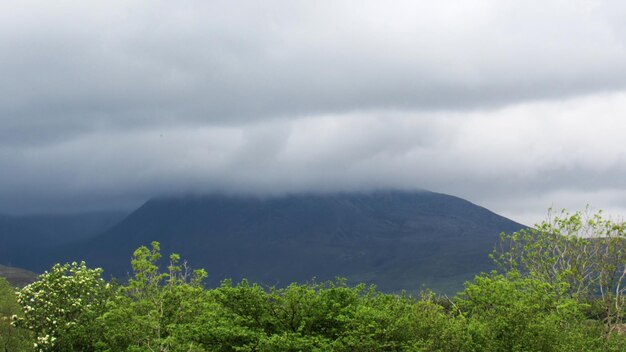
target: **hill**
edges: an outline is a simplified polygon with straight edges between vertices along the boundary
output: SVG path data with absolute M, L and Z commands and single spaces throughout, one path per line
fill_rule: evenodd
M 24 215 L 15 217 L 15 219 L 25 226 L 47 237 L 57 244 L 70 243 L 95 237 L 118 223 L 129 214 L 125 212 L 104 211 L 102 212 L 94 212 L 67 214 L 46 214 Z
M 35 281 L 37 277 L 37 274 L 30 271 L 24 269 L 0 265 L 0 277 L 4 277 L 11 285 L 21 287 L 29 284 Z
M 0 215 L 0 263 L 11 266 L 13 265 L 24 266 L 25 264 L 32 267 L 33 262 L 37 261 L 36 256 L 33 256 L 33 252 L 37 252 L 52 245 L 51 239 L 46 235 L 28 226 L 15 217 L 4 215 Z
M 37 271 L 42 271 L 48 269 L 52 263 L 50 257 L 63 247 L 71 243 L 95 237 L 122 220 L 128 214 L 119 212 L 90 212 L 92 213 L 63 214 L 25 215 L 17 216 L 0 214 L 0 264 L 23 267 Z
M 209 274 L 209 285 L 215 285 L 225 278 L 245 278 L 268 285 L 282 286 L 295 281 L 302 282 L 313 279 L 324 280 L 342 276 L 353 282 L 375 283 L 383 291 L 416 290 L 425 287 L 452 293 L 475 274 L 493 268 L 488 256 L 502 231 L 509 232 L 525 227 L 457 197 L 429 192 L 376 192 L 317 195 L 296 195 L 268 198 L 225 196 L 218 195 L 195 197 L 161 198 L 150 200 L 113 228 L 94 239 L 72 248 L 70 256 L 81 255 L 71 260 L 86 259 L 91 266 L 102 266 L 109 274 L 123 278 L 128 276 L 131 253 L 134 249 L 155 240 L 161 242 L 163 253 L 177 252 L 195 267 L 205 268 Z

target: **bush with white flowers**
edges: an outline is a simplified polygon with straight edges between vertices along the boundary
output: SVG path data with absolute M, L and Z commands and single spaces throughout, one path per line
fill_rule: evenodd
M 14 325 L 25 328 L 33 332 L 35 339 L 34 347 L 39 351 L 89 350 L 83 343 L 88 343 L 93 332 L 93 322 L 103 312 L 111 286 L 102 279 L 102 269 L 89 269 L 84 262 L 78 263 L 74 262 L 70 264 L 57 264 L 49 271 L 39 276 L 37 281 L 25 287 L 17 293 L 18 299 L 23 311 L 23 315 L 14 321 Z

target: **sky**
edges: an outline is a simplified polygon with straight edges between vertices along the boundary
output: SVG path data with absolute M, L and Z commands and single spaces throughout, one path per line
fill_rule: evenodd
M 497 0 L 433 1 L 158 1 L 10 1 L 0 0 L 0 213 L 14 214 L 132 209 L 151 197 L 162 195 L 220 193 L 271 195 L 305 192 L 363 191 L 390 189 L 424 189 L 462 197 L 502 215 L 529 225 L 544 219 L 548 208 L 579 210 L 588 204 L 621 219 L 626 211 L 626 1 L 519 1 Z

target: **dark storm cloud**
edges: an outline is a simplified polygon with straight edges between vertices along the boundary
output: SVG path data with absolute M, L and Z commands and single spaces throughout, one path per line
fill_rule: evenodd
M 289 1 L 193 1 L 177 2 L 155 1 L 40 1 L 0 2 L 0 212 L 96 209 L 104 207 L 131 207 L 156 194 L 217 191 L 259 193 L 407 188 L 424 188 L 463 196 L 509 215 L 531 218 L 558 200 L 576 207 L 585 196 L 616 209 L 626 209 L 614 194 L 626 193 L 623 145 L 626 79 L 626 5 L 617 1 L 580 1 L 454 1 L 418 2 L 334 1 L 330 3 Z

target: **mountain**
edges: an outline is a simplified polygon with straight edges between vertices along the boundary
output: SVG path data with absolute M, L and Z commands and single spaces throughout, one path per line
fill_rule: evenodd
M 51 255 L 62 246 L 79 241 L 95 237 L 122 220 L 128 214 L 119 212 L 90 212 L 92 213 L 41 215 L 27 215 L 17 216 L 0 214 L 0 264 L 20 266 L 39 271 L 49 268 Z
M 33 265 L 31 264 L 38 259 L 32 256 L 33 251 L 38 251 L 47 246 L 50 246 L 52 243 L 50 238 L 44 234 L 28 226 L 15 217 L 4 215 L 0 215 L 0 263 L 7 265 L 20 265 L 24 264 Z
M 493 269 L 488 257 L 499 237 L 499 233 L 517 231 L 524 226 L 457 197 L 429 192 L 399 192 L 350 193 L 315 195 L 308 194 L 266 198 L 215 195 L 196 197 L 161 198 L 150 200 L 117 225 L 99 236 L 72 248 L 70 253 L 88 261 L 90 266 L 102 266 L 108 274 L 124 278 L 128 276 L 132 251 L 141 245 L 149 245 L 151 241 L 160 241 L 163 254 L 178 253 L 195 268 L 205 268 L 209 274 L 208 285 L 215 285 L 225 278 L 237 280 L 243 278 L 269 285 L 283 286 L 295 281 L 326 280 L 340 275 L 352 282 L 374 283 L 383 291 L 416 290 L 426 287 L 443 292 L 452 292 L 461 288 L 463 282 L 479 272 Z
M 52 215 L 48 214 L 24 215 L 15 218 L 24 225 L 46 236 L 58 244 L 74 242 L 95 237 L 123 220 L 129 214 L 126 212 L 104 211 L 102 212 L 93 212 L 70 214 L 56 214 Z

